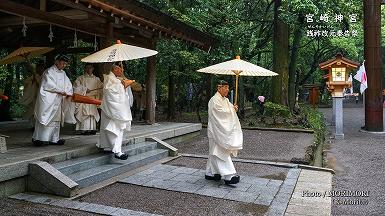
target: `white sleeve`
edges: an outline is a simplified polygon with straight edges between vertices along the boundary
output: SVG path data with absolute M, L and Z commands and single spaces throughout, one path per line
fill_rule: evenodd
M 126 90 L 129 101 L 130 107 L 132 107 L 134 99 L 133 96 L 132 91 L 130 86 L 128 86 Z

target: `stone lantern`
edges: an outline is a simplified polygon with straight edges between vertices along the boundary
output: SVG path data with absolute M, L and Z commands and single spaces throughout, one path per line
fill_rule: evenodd
M 333 98 L 334 97 L 343 97 L 343 93 L 345 88 L 349 88 L 352 86 L 352 82 L 348 80 L 350 73 L 351 70 L 356 68 L 361 65 L 358 63 L 343 57 L 340 53 L 338 53 L 335 58 L 329 60 L 325 62 L 319 64 L 321 70 L 328 70 L 328 77 L 327 75 L 328 80 L 326 83 L 329 91 L 331 92 Z
M 330 91 L 333 98 L 333 119 L 332 125 L 334 122 L 336 126 L 335 139 L 344 139 L 343 128 L 343 113 L 342 109 L 344 89 L 352 87 L 352 81 L 348 81 L 349 75 L 350 75 L 350 71 L 360 66 L 360 63 L 353 61 L 343 57 L 339 52 L 335 58 L 329 60 L 325 62 L 319 64 L 320 70 L 328 70 L 328 75 L 326 76 L 328 80 L 326 83 L 328 90 Z

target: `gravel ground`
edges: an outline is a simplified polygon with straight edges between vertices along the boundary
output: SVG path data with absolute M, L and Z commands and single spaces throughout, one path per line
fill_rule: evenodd
M 79 198 L 79 201 L 89 202 L 124 208 L 139 211 L 158 214 L 178 216 L 195 215 L 206 215 L 210 216 L 223 215 L 232 215 L 236 216 L 247 215 L 263 215 L 269 207 L 260 205 L 226 200 L 193 194 L 163 190 L 127 184 L 116 183 L 114 184 L 103 188 Z
M 285 168 L 266 165 L 246 163 L 236 162 L 234 163 L 237 173 L 242 175 L 259 177 L 264 178 L 280 180 L 285 180 L 289 168 Z M 207 159 L 199 158 L 184 157 L 180 157 L 167 163 L 169 165 L 180 166 L 199 169 L 206 169 Z
M 312 145 L 314 139 L 312 134 L 305 133 L 287 132 L 268 131 L 250 130 L 243 130 L 244 143 L 243 144 L 243 150 L 239 151 L 238 158 L 271 161 L 289 162 L 293 157 L 302 158 L 305 156 L 306 147 Z M 196 138 L 192 141 L 184 142 L 172 145 L 179 149 L 179 153 L 200 154 L 208 155 L 208 146 L 207 129 L 202 129 L 202 135 Z
M 369 201 L 368 205 L 338 205 L 334 203 L 332 206 L 332 215 L 385 215 L 385 189 L 384 185 L 385 173 L 385 168 L 384 164 L 385 158 L 385 135 L 378 135 L 359 132 L 360 127 L 364 125 L 364 108 L 344 108 L 344 126 L 345 140 L 335 140 L 331 145 L 330 153 L 328 153 L 328 165 L 338 171 L 333 178 L 333 191 L 340 191 L 344 190 L 353 191 L 369 191 L 369 198 L 355 197 L 347 197 L 346 199 L 356 200 L 359 199 Z M 328 122 L 330 122 L 332 111 L 331 109 L 321 109 L 327 118 Z
M 38 204 L 22 201 L 6 198 L 0 198 L 0 215 L 3 216 L 54 216 L 52 215 L 59 216 L 74 216 L 72 215 L 81 216 L 90 216 L 101 215 L 99 214 L 89 213 L 81 211 L 74 210 L 46 205 Z

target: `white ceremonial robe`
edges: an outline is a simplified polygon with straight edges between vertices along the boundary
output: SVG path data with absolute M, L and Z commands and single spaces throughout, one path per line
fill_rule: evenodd
M 96 130 L 96 124 L 100 119 L 99 113 L 96 105 L 92 104 L 76 103 L 75 117 L 77 121 L 76 124 L 76 130 L 86 131 L 89 130 Z M 97 99 L 101 98 L 102 89 L 103 85 L 99 78 L 92 74 L 93 75 L 84 74 L 76 79 L 74 83 L 74 92 L 78 94 L 87 96 L 91 98 Z M 87 93 L 86 94 L 87 89 L 89 90 L 94 90 Z M 93 89 L 99 89 L 95 90 Z
M 242 149 L 243 137 L 241 126 L 237 115 L 233 106 L 226 97 L 223 97 L 217 92 L 210 100 L 208 106 L 208 125 L 207 130 L 209 142 L 209 156 L 206 168 L 206 174 L 210 175 L 219 174 L 222 176 L 228 176 L 237 173 L 231 159 L 231 155 L 236 156 L 239 149 Z
M 111 72 L 107 75 L 104 75 L 103 92 L 103 97 L 101 107 L 102 112 L 101 116 L 100 133 L 100 138 L 97 144 L 97 148 L 109 149 L 116 153 L 122 153 L 121 150 L 123 136 L 124 130 L 131 131 L 131 123 L 132 119 L 130 107 L 132 106 L 133 102 L 133 97 L 132 92 L 130 87 L 125 89 L 120 80 Z
M 73 93 L 72 85 L 64 70 L 60 70 L 54 65 L 44 72 L 42 76 L 41 84 L 37 98 L 34 112 L 36 120 L 35 129 L 33 136 L 33 139 L 43 141 L 57 142 L 59 140 L 60 126 L 65 122 L 73 124 L 76 123 L 74 116 L 74 110 L 72 104 L 71 99 L 53 92 L 64 92 L 68 95 L 72 95 Z
M 23 96 L 19 99 L 19 103 L 23 105 L 24 106 L 26 110 L 23 116 L 25 120 L 26 119 L 30 120 L 32 125 L 34 126 L 35 125 L 34 114 L 34 110 L 37 97 L 39 90 L 41 80 L 41 76 L 38 74 L 33 74 L 24 81 L 24 83 Z

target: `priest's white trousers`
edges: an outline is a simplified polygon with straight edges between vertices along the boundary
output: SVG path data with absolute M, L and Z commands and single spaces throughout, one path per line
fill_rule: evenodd
M 90 115 L 91 116 L 87 116 L 85 120 L 81 122 L 77 121 L 76 126 L 76 130 L 81 130 L 85 131 L 90 130 L 96 130 L 96 121 L 95 117 Z
M 219 174 L 222 176 L 230 176 L 236 174 L 236 172 L 235 168 L 231 159 L 230 152 L 218 145 L 214 144 L 214 143 L 211 138 L 210 140 L 209 138 L 209 155 L 206 168 L 206 174 L 210 175 Z
M 59 138 L 60 130 L 60 121 L 53 121 L 51 122 L 46 126 L 42 124 L 37 120 L 36 120 L 34 133 L 32 138 L 35 140 L 46 141 L 54 142 L 58 142 Z
M 122 153 L 121 150 L 124 129 L 119 129 L 114 123 L 114 121 L 106 116 L 102 110 L 101 120 L 100 135 L 100 137 L 98 143 L 96 144 L 98 148 L 109 149 L 110 149 L 115 153 Z
M 59 106 L 59 108 L 55 114 L 55 115 L 49 124 L 45 126 L 46 125 L 41 124 L 36 118 L 35 124 L 35 128 L 34 133 L 32 137 L 35 141 L 36 140 L 54 142 L 56 142 L 55 143 L 59 141 L 60 130 L 61 112 L 61 106 Z

